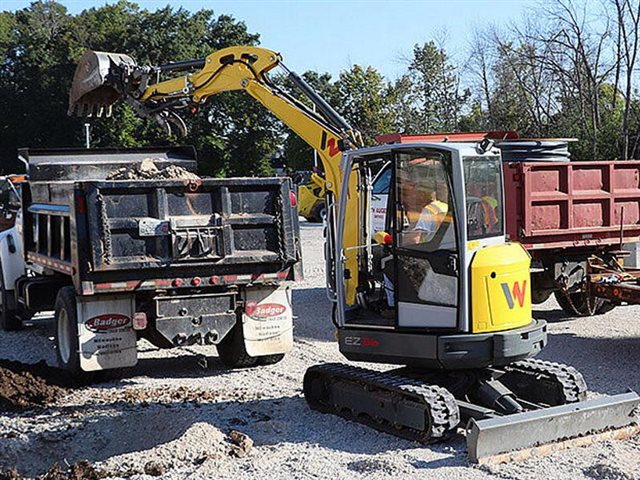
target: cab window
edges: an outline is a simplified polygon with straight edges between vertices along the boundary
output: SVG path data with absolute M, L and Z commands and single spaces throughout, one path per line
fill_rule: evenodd
M 498 236 L 504 233 L 502 213 L 503 209 L 502 200 L 502 177 L 499 157 L 494 156 L 486 157 L 465 157 L 463 161 L 466 196 L 467 224 L 467 236 L 469 240 Z

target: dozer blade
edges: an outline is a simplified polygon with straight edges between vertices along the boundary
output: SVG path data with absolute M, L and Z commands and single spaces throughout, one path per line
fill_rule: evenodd
M 640 397 L 634 392 L 622 394 L 505 416 L 481 420 L 471 419 L 467 427 L 467 446 L 470 461 L 483 464 L 503 463 L 551 453 L 563 449 L 586 445 L 603 440 L 630 438 L 640 432 L 638 420 Z
M 92 51 L 87 51 L 81 58 L 77 66 L 74 76 L 69 97 L 69 107 L 68 114 L 89 117 L 95 115 L 99 117 L 103 115 L 110 116 L 112 104 L 122 97 L 122 92 L 118 91 L 117 84 L 123 67 L 136 65 L 133 59 L 127 55 L 112 53 Z

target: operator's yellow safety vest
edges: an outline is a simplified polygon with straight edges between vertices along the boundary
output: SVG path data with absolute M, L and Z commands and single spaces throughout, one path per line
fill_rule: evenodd
M 421 230 L 430 233 L 435 233 L 445 217 L 448 211 L 448 204 L 442 201 L 434 200 L 428 204 L 423 208 L 419 219 L 415 226 L 415 230 Z
M 498 204 L 497 200 L 490 196 L 484 196 L 481 198 L 482 202 L 481 203 L 483 211 L 485 224 L 487 228 L 488 233 L 492 231 L 498 222 L 498 219 L 495 210 L 495 208 Z

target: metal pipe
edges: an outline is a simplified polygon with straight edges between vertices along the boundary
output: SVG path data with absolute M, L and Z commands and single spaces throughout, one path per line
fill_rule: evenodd
M 155 67 L 160 71 L 181 71 L 188 70 L 192 68 L 204 68 L 206 61 L 205 59 L 193 59 L 184 61 L 172 62 Z
M 288 73 L 291 80 L 312 102 L 320 112 L 321 114 L 337 128 L 342 131 L 348 131 L 353 130 L 352 128 L 343 117 L 316 92 L 301 76 L 294 72 L 290 71 L 283 67 Z

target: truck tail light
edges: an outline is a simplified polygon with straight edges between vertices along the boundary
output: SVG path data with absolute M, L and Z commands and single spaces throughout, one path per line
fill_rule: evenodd
M 183 283 L 182 279 L 178 278 L 177 278 L 172 281 L 172 286 L 175 287 L 179 287 L 183 285 Z
M 297 198 L 295 192 L 292 190 L 290 190 L 289 195 L 290 199 L 290 203 L 292 207 L 296 207 L 297 205 Z
M 133 316 L 132 323 L 134 331 L 135 330 L 143 330 L 147 328 L 148 321 L 147 320 L 147 316 L 145 312 L 135 312 Z
M 194 286 L 199 286 L 201 283 L 201 279 L 199 277 L 195 277 L 191 280 L 191 284 Z

